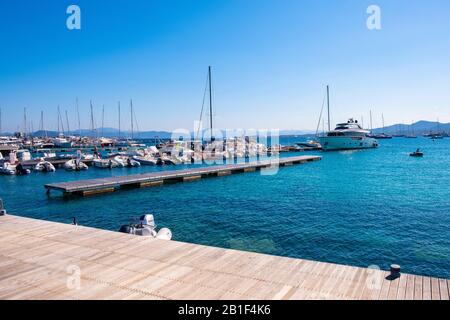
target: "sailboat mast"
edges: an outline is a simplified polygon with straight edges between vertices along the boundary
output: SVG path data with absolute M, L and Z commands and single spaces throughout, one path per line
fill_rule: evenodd
M 133 115 L 133 103 L 131 98 L 130 102 L 130 106 L 131 118 L 131 139 L 133 139 L 134 134 L 134 130 Z
M 24 119 L 23 117 L 24 125 L 24 134 L 26 138 L 27 135 L 27 119 L 26 112 L 26 108 L 24 108 Z
M 120 140 L 121 134 L 121 111 L 120 100 L 118 103 L 118 123 L 119 127 L 118 137 Z
M 385 131 L 385 127 L 384 116 L 382 113 L 382 120 L 383 134 Z
M 81 125 L 80 118 L 79 107 L 78 98 L 76 98 L 76 107 L 77 111 L 78 125 L 79 135 L 81 139 Z
M 101 134 L 103 138 L 104 136 L 104 104 L 102 107 L 102 132 L 101 130 L 102 134 Z
M 90 100 L 90 104 L 91 120 L 91 126 L 92 136 L 93 138 L 95 134 L 94 133 L 94 122 L 93 109 L 92 100 Z
M 70 127 L 68 115 L 68 111 L 66 109 L 65 112 L 66 118 L 67 130 L 69 136 L 70 134 Z
M 372 112 L 370 109 L 370 130 L 372 134 L 373 129 L 372 116 Z
M 210 122 L 211 138 L 211 142 L 213 139 L 213 113 L 212 96 L 212 86 L 211 71 L 211 67 L 210 65 L 208 69 L 209 81 L 209 91 L 210 109 Z
M 330 116 L 330 107 L 329 90 L 329 85 L 327 85 L 327 105 L 328 121 L 328 131 L 331 131 Z
M 0 107 L 0 135 L 2 132 L 2 110 Z

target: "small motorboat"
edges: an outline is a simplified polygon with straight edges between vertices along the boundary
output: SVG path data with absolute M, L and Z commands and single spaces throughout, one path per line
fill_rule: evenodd
M 109 169 L 119 167 L 119 163 L 115 161 L 112 159 L 102 159 L 98 158 L 93 160 L 93 166 L 99 168 Z
M 300 142 L 296 143 L 299 147 L 304 148 L 321 148 L 321 146 L 319 142 L 312 140 L 311 140 L 304 142 Z
M 132 159 L 138 162 L 142 165 L 156 165 L 158 161 L 154 157 L 148 156 L 133 156 Z
M 140 217 L 139 223 L 135 223 L 131 222 L 130 224 L 126 225 L 122 225 L 118 232 L 136 235 L 153 237 L 153 238 L 165 240 L 171 240 L 172 236 L 172 232 L 167 228 L 161 228 L 157 233 L 156 229 L 156 225 L 154 220 L 154 216 L 151 214 L 145 214 Z
M 5 175 L 15 175 L 16 173 L 16 168 L 8 162 L 4 162 L 2 166 L 0 168 L 0 174 Z
M 55 172 L 56 170 L 52 163 L 51 163 L 48 161 L 42 160 L 38 163 L 37 163 L 34 169 L 35 171 L 44 172 Z
M 168 165 L 174 165 L 181 164 L 181 161 L 180 161 L 174 157 L 163 156 L 160 158 L 163 164 Z
M 411 153 L 410 154 L 411 157 L 422 157 L 424 156 L 423 152 L 421 152 L 418 148 L 415 152 Z
M 26 170 L 20 162 L 19 164 L 17 164 L 15 168 L 16 174 L 17 175 L 27 175 L 31 173 L 31 170 L 27 169 Z
M 79 171 L 88 170 L 88 166 L 84 163 L 76 159 L 74 159 L 67 161 L 64 165 L 64 169 L 67 171 Z
M 135 160 L 130 157 L 126 157 L 125 164 L 126 167 L 140 167 L 141 165 L 141 163 Z

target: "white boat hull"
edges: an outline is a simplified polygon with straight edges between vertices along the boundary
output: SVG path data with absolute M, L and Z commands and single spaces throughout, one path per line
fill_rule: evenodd
M 378 148 L 378 141 L 375 139 L 367 137 L 355 136 L 328 136 L 319 138 L 323 151 L 344 150 L 367 149 L 374 148 Z

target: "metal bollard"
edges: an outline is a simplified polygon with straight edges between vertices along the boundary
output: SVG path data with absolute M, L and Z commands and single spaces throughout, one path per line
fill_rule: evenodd
M 393 263 L 390 267 L 390 272 L 391 272 L 390 277 L 391 279 L 395 279 L 399 277 L 400 277 L 400 273 L 401 269 L 400 265 L 394 264 Z
M 1 198 L 0 200 L 0 216 L 6 215 L 6 210 L 5 210 L 3 205 L 3 201 Z

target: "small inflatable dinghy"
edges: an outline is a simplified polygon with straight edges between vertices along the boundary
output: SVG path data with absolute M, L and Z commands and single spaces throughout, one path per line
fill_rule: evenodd
M 415 152 L 411 153 L 410 154 L 411 157 L 422 157 L 424 156 L 423 152 L 421 152 L 418 148 Z
M 157 233 L 156 229 L 156 225 L 154 220 L 154 216 L 151 214 L 146 214 L 141 216 L 138 223 L 131 223 L 127 225 L 122 225 L 118 232 L 125 233 L 142 236 L 149 236 L 158 239 L 167 240 L 171 240 L 172 236 L 172 232 L 167 228 L 161 228 Z

